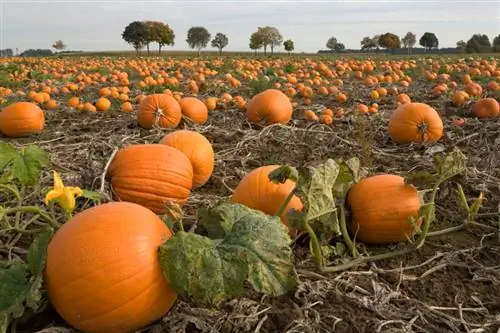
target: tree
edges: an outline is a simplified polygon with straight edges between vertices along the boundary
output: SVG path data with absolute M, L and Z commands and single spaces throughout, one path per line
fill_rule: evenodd
M 457 51 L 460 52 L 464 52 L 466 48 L 467 44 L 465 41 L 461 40 L 456 43 Z
M 14 54 L 12 49 L 10 48 L 6 49 L 4 49 L 0 50 L 0 57 L 12 57 Z
M 361 41 L 361 50 L 367 50 L 369 51 L 377 46 L 377 44 L 374 40 L 374 39 L 367 36 L 365 36 Z
M 142 22 L 138 21 L 134 21 L 127 25 L 124 30 L 122 34 L 122 38 L 128 43 L 132 45 L 136 51 L 137 55 L 139 52 L 143 47 L 146 43 L 148 39 L 148 27 Z
M 56 49 L 58 51 L 62 50 L 66 48 L 66 46 L 62 40 L 57 40 L 57 42 L 56 40 L 52 46 L 52 48 Z
M 336 47 L 336 46 L 338 43 L 338 41 L 336 37 L 330 37 L 327 42 L 326 45 L 326 47 L 332 51 L 335 51 Z
M 401 43 L 399 37 L 396 35 L 392 33 L 387 32 L 387 33 L 381 35 L 379 39 L 379 45 L 384 48 L 393 50 L 401 47 Z
M 467 53 L 484 53 L 491 52 L 491 44 L 487 35 L 475 34 L 467 41 L 466 45 L 466 49 Z
M 341 52 L 345 50 L 345 45 L 342 43 L 337 43 L 334 48 L 334 51 L 337 52 Z
M 264 39 L 262 33 L 261 35 L 261 31 L 258 30 L 251 35 L 250 38 L 249 46 L 251 50 L 254 50 L 256 55 L 257 55 L 257 51 L 263 47 L 264 45 Z
M 174 32 L 170 27 L 169 25 L 164 23 L 158 22 L 156 22 L 154 28 L 155 30 L 154 34 L 156 43 L 157 42 L 159 47 L 158 51 L 160 56 L 161 54 L 161 48 L 166 45 L 170 46 L 174 45 L 175 36 Z
M 494 36 L 493 43 L 493 52 L 500 52 L 500 34 L 495 37 Z
M 438 39 L 434 33 L 429 32 L 425 32 L 422 36 L 419 41 L 419 44 L 427 50 L 431 50 L 433 48 L 438 48 L 439 44 L 439 43 Z
M 274 48 L 281 45 L 283 42 L 283 38 L 281 34 L 277 28 L 269 26 L 264 26 L 266 27 L 259 27 L 257 33 L 260 34 L 263 42 L 264 52 L 264 54 L 267 54 L 267 47 L 269 46 L 271 49 L 271 56 L 274 52 Z
M 197 50 L 197 55 L 199 56 L 202 48 L 205 48 L 210 40 L 211 35 L 206 28 L 202 27 L 191 27 L 188 31 L 186 41 L 191 48 Z
M 378 34 L 373 37 L 372 36 L 372 41 L 374 45 L 374 49 L 375 48 L 377 53 L 378 53 L 380 45 L 379 41 L 381 36 L 382 35 Z
M 289 55 L 294 49 L 294 42 L 290 39 L 289 39 L 285 41 L 284 42 L 283 44 L 285 49 L 288 53 Z
M 408 54 L 410 54 L 411 48 L 413 48 L 415 46 L 416 42 L 416 36 L 415 34 L 411 32 L 407 32 L 407 34 L 402 38 L 401 42 L 403 43 L 404 47 L 408 49 Z
M 211 46 L 219 49 L 219 55 L 223 54 L 222 53 L 222 49 L 226 47 L 228 44 L 228 38 L 225 34 L 221 33 L 217 33 L 211 42 Z

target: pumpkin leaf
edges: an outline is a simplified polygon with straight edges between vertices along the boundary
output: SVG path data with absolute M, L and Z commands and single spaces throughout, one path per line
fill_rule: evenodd
M 34 185 L 39 179 L 42 168 L 50 165 L 50 161 L 47 153 L 41 149 L 33 145 L 30 145 L 19 154 L 15 156 L 12 162 L 12 177 L 17 180 L 23 185 Z
M 47 229 L 47 230 L 37 235 L 30 247 L 28 251 L 27 260 L 29 269 L 32 276 L 42 276 L 45 266 L 48 245 L 53 235 L 53 229 Z
M 81 197 L 82 197 L 94 202 L 100 202 L 101 198 L 101 194 L 99 192 L 87 190 L 88 189 L 83 189 L 82 192 Z
M 351 186 L 360 181 L 364 177 L 365 171 L 361 167 L 360 162 L 358 158 L 352 158 L 344 162 L 345 161 L 341 161 L 337 162 L 339 169 L 338 175 L 333 186 L 333 192 L 336 198 L 344 200 Z
M 336 183 L 341 169 L 339 165 L 332 159 L 328 159 L 325 163 L 316 167 L 304 167 L 298 169 L 299 175 L 297 183 L 298 195 L 300 196 L 305 207 L 304 211 L 300 212 L 292 210 L 287 213 L 287 220 L 293 228 L 300 228 L 305 223 L 309 223 L 317 235 L 321 242 L 326 243 L 336 234 L 340 234 L 340 229 L 336 212 L 336 205 L 332 185 Z
M 435 169 L 438 175 L 440 183 L 445 181 L 457 175 L 462 173 L 466 170 L 466 166 L 467 158 L 457 147 L 452 152 L 443 157 L 440 155 L 434 155 L 434 163 Z
M 418 171 L 408 174 L 405 178 L 405 183 L 408 184 L 414 185 L 416 187 L 422 187 L 431 185 L 435 184 L 436 180 L 435 176 L 428 172 L 422 171 Z
M 5 143 L 0 143 L 0 172 L 2 172 L 6 166 L 10 164 L 14 158 L 18 155 L 18 153 L 16 149 L 13 145 Z
M 214 239 L 196 234 L 181 231 L 177 233 L 160 247 L 160 262 L 164 270 L 164 274 L 176 292 L 204 303 L 218 304 L 227 297 L 235 297 L 243 294 L 246 281 L 258 292 L 270 295 L 282 295 L 296 286 L 296 275 L 292 262 L 292 251 L 289 245 L 291 241 L 286 228 L 280 221 L 279 217 L 270 216 L 242 205 L 231 203 L 223 203 L 200 214 L 203 225 Z
M 23 304 L 29 291 L 30 286 L 28 276 L 28 270 L 26 264 L 23 262 L 14 262 L 7 268 L 0 270 L 0 314 L 5 314 L 12 315 L 13 318 L 18 318 L 22 316 L 24 312 L 24 306 Z
M 284 183 L 288 180 L 292 180 L 293 182 L 297 182 L 299 177 L 299 174 L 296 168 L 289 166 L 282 166 L 274 170 L 269 174 L 269 178 L 272 182 L 277 183 Z
M 7 333 L 10 322 L 11 319 L 9 314 L 4 312 L 0 312 L 0 333 Z

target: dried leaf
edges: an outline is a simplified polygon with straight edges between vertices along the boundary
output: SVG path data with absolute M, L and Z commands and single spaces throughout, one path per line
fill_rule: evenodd
M 437 180 L 435 176 L 428 172 L 424 171 L 419 171 L 408 174 L 405 178 L 405 183 L 413 185 L 418 188 L 425 187 L 435 184 L 436 180 Z
M 336 198 L 344 201 L 345 198 L 349 189 L 363 177 L 365 172 L 361 167 L 360 162 L 358 158 L 352 158 L 344 162 L 345 161 L 341 161 L 337 162 L 339 169 L 338 176 L 335 181 L 333 187 L 333 192 Z
M 435 169 L 438 175 L 440 182 L 443 182 L 459 174 L 463 173 L 466 169 L 466 165 L 467 159 L 465 155 L 456 147 L 452 152 L 443 157 L 439 155 L 434 155 L 434 159 Z

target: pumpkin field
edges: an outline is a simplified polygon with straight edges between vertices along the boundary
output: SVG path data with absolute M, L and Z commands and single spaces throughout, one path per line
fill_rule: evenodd
M 39 58 L 0 58 L 0 315 L 0 332 L 74 333 L 301 332 L 500 332 L 500 59 L 496 56 L 343 56 L 321 55 L 258 57 L 245 56 L 105 57 L 80 55 Z

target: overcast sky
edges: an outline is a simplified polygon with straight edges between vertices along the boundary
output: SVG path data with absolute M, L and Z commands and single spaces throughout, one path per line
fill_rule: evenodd
M 248 37 L 259 26 L 271 25 L 278 28 L 284 37 L 294 40 L 296 51 L 315 52 L 319 49 L 324 49 L 328 37 L 335 36 L 349 48 L 359 48 L 362 37 L 391 31 L 402 37 L 408 31 L 414 32 L 418 39 L 426 31 L 435 32 L 442 47 L 453 47 L 460 38 L 466 40 L 474 33 L 487 34 L 491 41 L 500 31 L 500 1 L 467 0 L 371 1 L 344 0 L 314 1 L 243 1 L 201 1 L 182 1 L 110 0 L 106 1 L 84 0 L 60 0 L 46 1 L 0 0 L 0 48 L 19 48 L 19 52 L 28 48 L 49 48 L 55 40 L 62 39 L 68 46 L 68 50 L 123 50 L 131 48 L 121 38 L 121 33 L 127 24 L 135 20 L 156 20 L 168 23 L 176 34 L 174 49 L 181 50 L 189 48 L 185 42 L 187 30 L 194 25 L 205 26 L 213 36 L 218 32 L 225 33 L 229 39 L 227 50 L 248 50 Z

